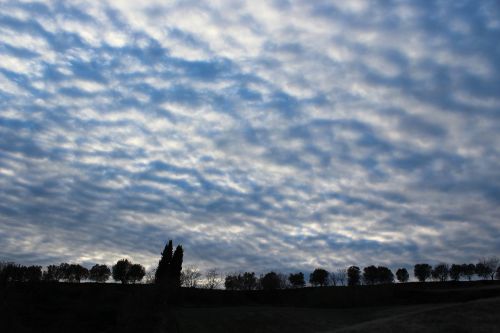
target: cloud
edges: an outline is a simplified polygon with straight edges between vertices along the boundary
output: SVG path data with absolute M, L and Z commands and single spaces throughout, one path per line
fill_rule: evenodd
M 155 265 L 164 243 L 171 238 L 185 246 L 186 262 L 205 268 L 216 266 L 224 270 L 310 270 L 320 265 L 328 269 L 355 264 L 411 265 L 419 261 L 473 261 L 486 254 L 498 254 L 500 178 L 499 166 L 500 128 L 500 54 L 495 42 L 500 36 L 499 6 L 495 1 L 422 3 L 386 2 L 374 6 L 361 1 L 354 4 L 298 1 L 250 2 L 117 2 L 6 2 L 0 4 L 0 110 L 0 258 L 25 263 L 49 264 L 64 261 L 111 263 L 125 256 L 149 266 Z

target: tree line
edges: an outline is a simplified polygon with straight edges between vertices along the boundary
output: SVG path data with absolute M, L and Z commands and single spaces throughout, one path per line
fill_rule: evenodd
M 399 283 L 407 283 L 411 276 L 406 268 L 398 268 L 394 274 L 388 267 L 371 265 L 361 269 L 357 266 L 351 266 L 346 269 L 339 269 L 333 273 L 319 267 L 309 274 L 309 284 L 314 287 L 331 286 L 345 286 L 387 284 L 394 283 L 396 279 Z M 458 281 L 462 279 L 471 281 L 474 276 L 484 279 L 500 279 L 500 272 L 499 259 L 495 257 L 482 260 L 475 264 L 451 264 L 441 263 L 434 266 L 424 263 L 416 264 L 413 269 L 413 275 L 420 282 L 425 282 L 431 279 L 435 281 Z M 292 273 L 288 275 L 272 272 L 257 277 L 252 271 L 236 274 L 230 274 L 225 277 L 224 287 L 229 290 L 241 290 L 298 288 L 307 286 L 303 272 Z
M 74 264 L 62 263 L 58 265 L 48 265 L 44 271 L 40 265 L 24 266 L 10 262 L 6 263 L 0 263 L 0 282 L 4 284 L 8 282 L 64 282 L 79 283 L 83 280 L 98 282 L 107 282 L 111 276 L 116 281 L 123 283 L 135 283 L 141 281 L 145 275 L 145 268 L 139 264 L 134 264 L 126 259 L 122 259 L 110 268 L 106 265 L 102 264 L 96 264 L 89 269 L 79 264 Z
M 103 264 L 96 264 L 89 269 L 79 264 L 62 263 L 58 265 L 48 265 L 44 271 L 41 266 L 23 266 L 11 262 L 7 263 L 0 262 L 0 283 L 15 282 L 38 282 L 42 281 L 53 282 L 66 282 L 79 283 L 84 280 L 100 283 L 107 282 L 110 278 L 123 284 L 141 282 L 145 276 L 145 283 L 152 283 L 172 289 L 180 287 L 217 289 L 223 286 L 228 290 L 267 290 L 305 287 L 307 283 L 303 272 L 285 274 L 272 271 L 258 276 L 253 272 L 233 273 L 224 275 L 216 269 L 210 269 L 204 275 L 194 266 L 182 268 L 184 250 L 180 244 L 174 249 L 171 239 L 162 252 L 157 268 L 147 273 L 144 266 L 125 259 L 118 260 L 111 268 Z M 330 286 L 345 286 L 387 284 L 396 282 L 405 283 L 410 280 L 410 275 L 406 268 L 399 268 L 393 273 L 388 267 L 371 265 L 361 269 L 356 265 L 330 272 L 320 267 L 309 274 L 308 284 L 314 287 Z M 414 264 L 413 275 L 419 282 L 425 282 L 429 280 L 440 281 L 458 281 L 462 279 L 470 281 L 476 276 L 483 279 L 500 279 L 500 272 L 499 259 L 495 256 L 475 263 L 453 264 L 440 263 L 434 266 L 424 263 Z

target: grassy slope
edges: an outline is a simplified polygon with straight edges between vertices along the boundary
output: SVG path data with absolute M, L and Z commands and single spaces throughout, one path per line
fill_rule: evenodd
M 469 283 L 438 283 L 383 286 L 366 286 L 355 288 L 325 288 L 303 289 L 295 291 L 282 291 L 275 293 L 249 292 L 247 293 L 185 290 L 185 306 L 176 308 L 175 315 L 179 332 L 312 332 L 329 332 L 350 327 L 357 328 L 356 332 L 372 331 L 372 325 L 380 325 L 380 332 L 390 332 L 407 328 L 411 325 L 417 329 L 408 332 L 437 327 L 433 332 L 474 332 L 483 327 L 483 331 L 500 331 L 500 321 L 492 319 L 500 316 L 499 311 L 487 311 L 488 305 L 497 305 L 499 298 L 477 302 L 473 301 L 481 298 L 500 296 L 500 285 L 488 282 Z M 462 314 L 466 316 L 460 320 L 454 318 Z M 354 326 L 365 322 L 366 325 Z M 268 302 L 275 305 L 269 307 Z
M 178 323 L 178 332 L 206 333 L 217 332 L 253 333 L 260 332 L 299 332 L 303 333 L 314 332 L 368 332 L 372 333 L 401 332 L 410 333 L 459 332 L 500 332 L 500 298 L 493 298 L 462 303 L 442 304 L 430 304 L 403 306 L 379 307 L 368 307 L 344 309 L 273 307 L 260 306 L 246 307 L 184 308 L 178 308 L 175 313 Z
M 0 333 L 17 332 L 166 332 L 307 332 L 328 331 L 370 321 L 434 309 L 448 302 L 462 302 L 484 298 L 500 296 L 500 283 L 491 281 L 474 283 L 437 283 L 329 288 L 307 288 L 296 290 L 236 292 L 215 290 L 182 289 L 181 304 L 174 308 L 166 306 L 155 286 L 143 285 L 43 283 L 37 284 L 12 284 L 0 288 Z M 392 325 L 401 325 L 396 321 Z
M 350 326 L 358 323 L 394 315 L 394 313 L 405 313 L 423 310 L 426 306 L 418 306 L 387 307 L 367 308 L 333 309 L 323 308 L 309 308 L 258 306 L 230 307 L 198 308 L 177 308 L 175 312 L 179 332 L 205 333 L 218 332 L 236 333 L 265 332 L 285 332 L 296 333 L 320 332 Z
M 29 284 L 30 283 L 13 285 L 0 289 L 0 332 L 4 333 L 15 332 L 35 332 L 39 333 L 48 332 L 54 333 L 61 332 L 154 332 L 161 318 L 158 312 L 158 301 L 151 286 L 124 286 L 113 284 L 79 284 L 57 283 Z
M 447 305 L 415 312 L 409 315 L 398 315 L 354 325 L 340 330 L 332 330 L 332 332 L 368 332 L 372 333 L 383 332 L 392 332 L 419 333 L 424 332 L 429 333 L 448 332 L 452 333 L 471 332 L 500 332 L 500 298 L 479 300 L 458 304 Z

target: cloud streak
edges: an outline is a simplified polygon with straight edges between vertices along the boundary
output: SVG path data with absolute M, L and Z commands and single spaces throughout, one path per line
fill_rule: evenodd
M 255 2 L 154 2 L 6 2 L 0 4 L 0 183 L 0 258 L 27 263 L 47 264 L 66 261 L 111 263 L 126 255 L 149 266 L 155 264 L 165 240 L 172 238 L 186 246 L 186 260 L 205 268 L 216 266 L 224 270 L 306 269 L 371 264 L 402 265 L 424 260 L 431 262 L 475 260 L 486 254 L 498 254 L 500 179 L 500 98 L 500 51 L 495 45 L 500 36 L 500 9 L 496 1 L 420 4 L 392 1 L 374 5 L 364 1 L 350 3 L 293 1 Z

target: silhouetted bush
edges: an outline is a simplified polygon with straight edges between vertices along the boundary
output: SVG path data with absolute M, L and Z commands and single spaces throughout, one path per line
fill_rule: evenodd
M 350 266 L 347 270 L 347 271 L 348 286 L 355 286 L 360 284 L 361 276 L 359 267 L 355 266 Z
M 278 274 L 274 272 L 270 272 L 266 274 L 260 279 L 260 284 L 263 290 L 273 290 L 280 289 L 281 285 L 281 280 Z
M 448 280 L 449 274 L 449 268 L 448 264 L 444 263 L 440 263 L 433 268 L 431 272 L 432 279 L 443 282 Z
M 414 275 L 420 282 L 424 282 L 429 278 L 431 277 L 432 267 L 428 264 L 422 263 L 424 264 L 416 264 L 414 267 Z
M 409 279 L 409 274 L 406 268 L 399 268 L 396 272 L 396 277 L 398 281 L 402 283 L 406 283 Z
M 305 283 L 304 274 L 301 272 L 297 273 L 291 273 L 288 278 L 289 281 L 291 286 L 294 288 L 298 288 L 306 286 L 305 285 Z
M 109 278 L 111 274 L 111 271 L 107 265 L 102 265 L 96 264 L 90 269 L 89 274 L 89 280 L 97 282 L 106 282 Z

